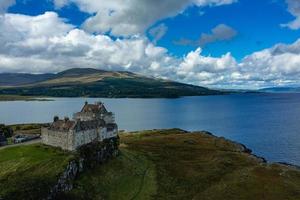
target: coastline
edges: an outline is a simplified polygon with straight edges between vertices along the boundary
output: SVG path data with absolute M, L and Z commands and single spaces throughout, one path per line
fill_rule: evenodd
M 0 102 L 4 102 L 19 101 L 54 101 L 50 99 L 47 99 L 52 97 L 47 97 L 31 96 L 14 95 L 4 95 L 0 94 Z
M 33 96 L 13 95 L 6 95 L 0 94 L 0 102 L 3 101 L 51 101 L 55 101 L 50 98 L 94 98 L 113 99 L 176 99 L 188 97 L 196 97 L 215 96 L 219 96 L 230 95 L 239 94 L 237 93 L 221 93 L 217 94 L 212 94 L 196 95 L 170 96 L 163 96 L 165 95 L 159 96 L 155 96 L 135 95 L 116 95 L 108 96 L 110 95 L 98 96 Z M 243 94 L 247 94 L 245 93 L 240 93 Z
M 294 168 L 292 169 L 300 170 L 300 165 L 293 164 L 288 162 L 273 161 L 271 162 L 267 160 L 267 159 L 263 157 L 253 153 L 253 150 L 249 148 L 245 145 L 239 142 L 231 140 L 221 136 L 217 136 L 210 132 L 206 131 L 195 131 L 191 132 L 185 131 L 188 133 L 200 133 L 198 132 L 204 133 L 219 139 L 223 139 L 227 141 L 240 146 L 242 150 L 242 152 L 247 154 L 252 157 L 253 157 L 259 161 L 264 164 L 270 165 L 275 164 L 281 165 L 287 167 Z
M 199 131 L 189 131 L 178 128 L 174 128 L 170 130 L 178 130 L 184 133 L 189 134 L 197 133 L 206 134 L 211 136 L 217 139 L 222 139 L 238 146 L 239 146 L 241 152 L 245 153 L 252 157 L 256 158 L 258 160 L 262 163 L 269 164 L 278 164 L 294 168 L 300 170 L 300 166 L 298 165 L 287 162 L 273 161 L 271 162 L 262 156 L 253 153 L 253 150 L 249 148 L 244 144 L 241 143 L 237 141 L 231 140 L 222 136 L 216 136 L 215 134 L 208 131 L 203 130 Z M 35 132 L 37 128 L 43 127 L 49 125 L 49 123 L 26 123 L 22 124 L 12 124 L 8 125 L 8 126 L 13 128 L 15 132 L 17 127 L 21 129 L 18 131 L 29 132 L 30 135 L 30 130 L 35 130 Z M 145 132 L 149 132 L 162 131 L 166 131 L 170 129 L 151 129 L 149 130 L 129 131 L 123 130 L 119 130 L 119 134 L 141 134 Z
M 295 169 L 300 170 L 300 166 L 298 165 L 287 162 L 273 161 L 271 162 L 267 160 L 267 159 L 263 157 L 253 153 L 253 150 L 249 148 L 245 145 L 237 141 L 234 141 L 229 139 L 222 136 L 217 136 L 214 134 L 208 131 L 203 130 L 201 131 L 188 131 L 178 128 L 174 128 L 170 130 L 178 130 L 184 133 L 189 134 L 206 134 L 213 137 L 217 139 L 221 139 L 236 145 L 240 147 L 240 151 L 243 153 L 247 154 L 249 156 L 254 158 L 260 162 L 264 164 L 272 165 L 273 164 L 284 165 L 282 166 L 290 167 Z M 157 131 L 166 131 L 171 129 L 152 129 L 150 130 L 130 131 L 128 132 L 124 130 L 120 130 L 121 134 L 141 134 L 144 132 L 149 132 L 149 133 Z
M 152 196 L 159 195 L 167 199 L 174 197 L 174 193 L 179 199 L 190 199 L 196 196 L 206 196 L 210 199 L 261 199 L 265 196 L 269 196 L 276 200 L 290 198 L 299 200 L 300 172 L 299 167 L 287 164 L 273 162 L 269 163 L 264 159 L 252 153 L 251 149 L 240 143 L 216 136 L 206 131 L 196 131 L 190 132 L 175 128 L 173 129 L 158 129 L 120 133 L 120 155 L 104 164 L 84 172 L 73 181 L 74 186 L 73 190 L 63 194 L 70 199 L 84 200 L 88 191 L 90 199 L 96 199 L 106 197 L 110 199 L 119 199 L 124 196 L 131 197 L 136 195 L 141 199 L 147 199 Z M 40 184 L 41 179 L 48 181 L 53 180 L 53 187 L 57 182 L 57 177 L 64 176 L 67 169 L 75 169 L 66 163 L 62 163 L 61 170 L 56 171 L 53 167 L 50 171 L 52 175 L 45 179 L 44 171 L 36 170 L 36 164 L 30 161 L 35 157 L 37 163 L 41 163 L 50 158 L 50 162 L 61 163 L 60 159 L 70 162 L 68 152 L 62 152 L 61 150 L 40 144 L 23 145 L 12 148 L 0 149 L 0 157 L 8 157 L 0 162 L 0 168 L 5 169 L 4 174 L 8 174 L 15 180 L 9 182 L 11 190 L 0 189 L 0 196 L 15 195 L 20 196 L 25 195 L 22 191 L 23 184 L 17 184 L 36 180 L 33 185 L 28 185 L 28 190 L 34 191 L 35 187 Z M 6 166 L 15 163 L 23 165 L 24 160 L 30 172 L 26 178 L 20 179 L 18 175 L 19 171 L 11 171 L 14 169 Z M 0 183 L 7 183 L 6 175 L 0 177 Z M 46 193 L 33 192 L 32 195 L 45 195 Z M 35 155 L 43 153 L 42 158 Z M 24 152 L 24 155 L 14 152 Z M 281 191 L 279 197 L 277 191 Z

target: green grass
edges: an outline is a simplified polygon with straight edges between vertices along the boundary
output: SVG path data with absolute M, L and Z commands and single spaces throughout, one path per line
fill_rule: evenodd
M 73 157 L 73 155 L 65 153 L 63 151 L 53 148 L 40 145 L 30 145 L 26 146 L 22 146 L 0 149 L 0 197 L 7 199 L 40 199 L 49 193 L 49 188 L 56 183 L 58 175 L 63 171 L 67 164 Z
M 277 164 L 266 164 L 259 159 L 245 152 L 241 145 L 222 138 L 218 138 L 203 132 L 189 133 L 176 129 L 169 130 L 155 130 L 121 134 L 120 156 L 81 174 L 75 182 L 75 189 L 67 194 L 62 194 L 62 199 L 124 199 L 137 200 L 152 199 L 165 200 L 169 199 L 230 200 L 236 199 L 241 200 L 293 200 L 300 199 L 300 171 L 295 168 Z M 0 150 L 0 195 L 6 199 L 39 199 L 48 193 L 49 187 L 55 183 L 57 178 L 68 162 L 73 156 L 56 149 L 39 145 L 31 145 Z
M 277 164 L 270 165 L 262 162 L 258 159 L 242 151 L 240 145 L 224 139 L 216 137 L 203 133 L 186 134 L 179 130 L 174 129 L 172 130 L 165 130 L 147 131 L 138 133 L 121 135 L 121 150 L 122 154 L 116 159 L 89 172 L 83 174 L 77 182 L 77 188 L 71 194 L 72 199 L 188 199 L 215 199 L 230 200 L 235 199 L 244 200 L 263 199 L 265 200 L 300 199 L 300 171 L 293 168 Z
M 74 199 L 97 199 L 101 197 L 105 199 L 116 199 L 120 200 L 133 199 L 150 199 L 152 194 L 156 193 L 155 171 L 153 163 L 147 159 L 141 154 L 130 151 L 124 149 L 121 155 L 116 159 L 110 161 L 102 166 L 88 172 L 87 172 L 76 181 L 77 188 L 72 191 L 69 198 Z

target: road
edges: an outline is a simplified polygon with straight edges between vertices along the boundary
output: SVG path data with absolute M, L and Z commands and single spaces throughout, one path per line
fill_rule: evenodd
M 29 141 L 21 143 L 14 144 L 10 145 L 2 146 L 1 145 L 0 150 L 3 149 L 14 147 L 18 146 L 29 145 L 39 143 L 41 142 L 41 138 L 37 138 L 39 139 L 36 139 Z

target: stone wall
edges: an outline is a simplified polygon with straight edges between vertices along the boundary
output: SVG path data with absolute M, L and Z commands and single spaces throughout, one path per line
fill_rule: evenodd
M 72 151 L 74 150 L 74 136 L 72 131 L 65 131 L 67 132 L 60 131 L 56 131 L 50 130 L 46 128 L 42 128 L 42 134 L 41 139 L 42 137 L 42 143 L 44 143 L 44 144 L 56 147 L 60 147 L 60 148 Z
M 76 132 L 76 134 L 74 136 L 74 147 L 72 148 L 76 149 L 82 145 L 90 143 L 94 141 L 101 141 L 100 133 L 102 128 L 97 128 L 99 129 L 93 129 L 82 131 Z
M 76 132 L 72 130 L 63 132 L 64 131 L 57 131 L 51 130 L 46 128 L 42 129 L 42 141 L 44 144 L 56 147 L 59 147 L 65 150 L 73 151 L 80 147 L 80 146 L 93 142 L 98 141 L 102 141 L 107 138 L 116 137 L 117 135 L 117 129 L 116 131 L 112 133 L 106 131 L 108 130 L 104 127 L 98 127 L 100 128 L 81 131 Z
M 78 154 L 76 160 L 70 161 L 64 172 L 59 176 L 58 180 L 56 185 L 52 187 L 47 199 L 51 200 L 52 199 L 60 199 L 59 197 L 63 196 L 63 193 L 70 191 L 74 188 L 74 181 L 80 173 L 93 168 L 100 164 L 101 164 L 114 157 L 118 156 L 119 152 L 118 145 L 119 147 L 119 137 L 107 139 L 101 142 L 96 142 L 80 147 L 77 153 Z
M 115 121 L 113 113 L 106 113 L 105 115 L 104 113 L 103 119 L 107 124 L 111 123 L 115 123 Z

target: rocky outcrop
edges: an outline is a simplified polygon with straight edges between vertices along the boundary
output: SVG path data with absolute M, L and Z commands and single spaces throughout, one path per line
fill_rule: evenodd
M 69 163 L 63 173 L 59 177 L 57 183 L 51 190 L 47 198 L 48 199 L 56 199 L 57 196 L 64 192 L 72 191 L 74 185 L 74 181 L 78 176 L 82 172 L 86 170 L 94 168 L 98 165 L 103 163 L 112 158 L 118 156 L 119 152 L 118 145 L 119 147 L 119 137 L 114 138 L 108 139 L 101 142 L 97 142 L 88 144 L 81 147 L 76 153 L 76 159 L 69 162 Z

